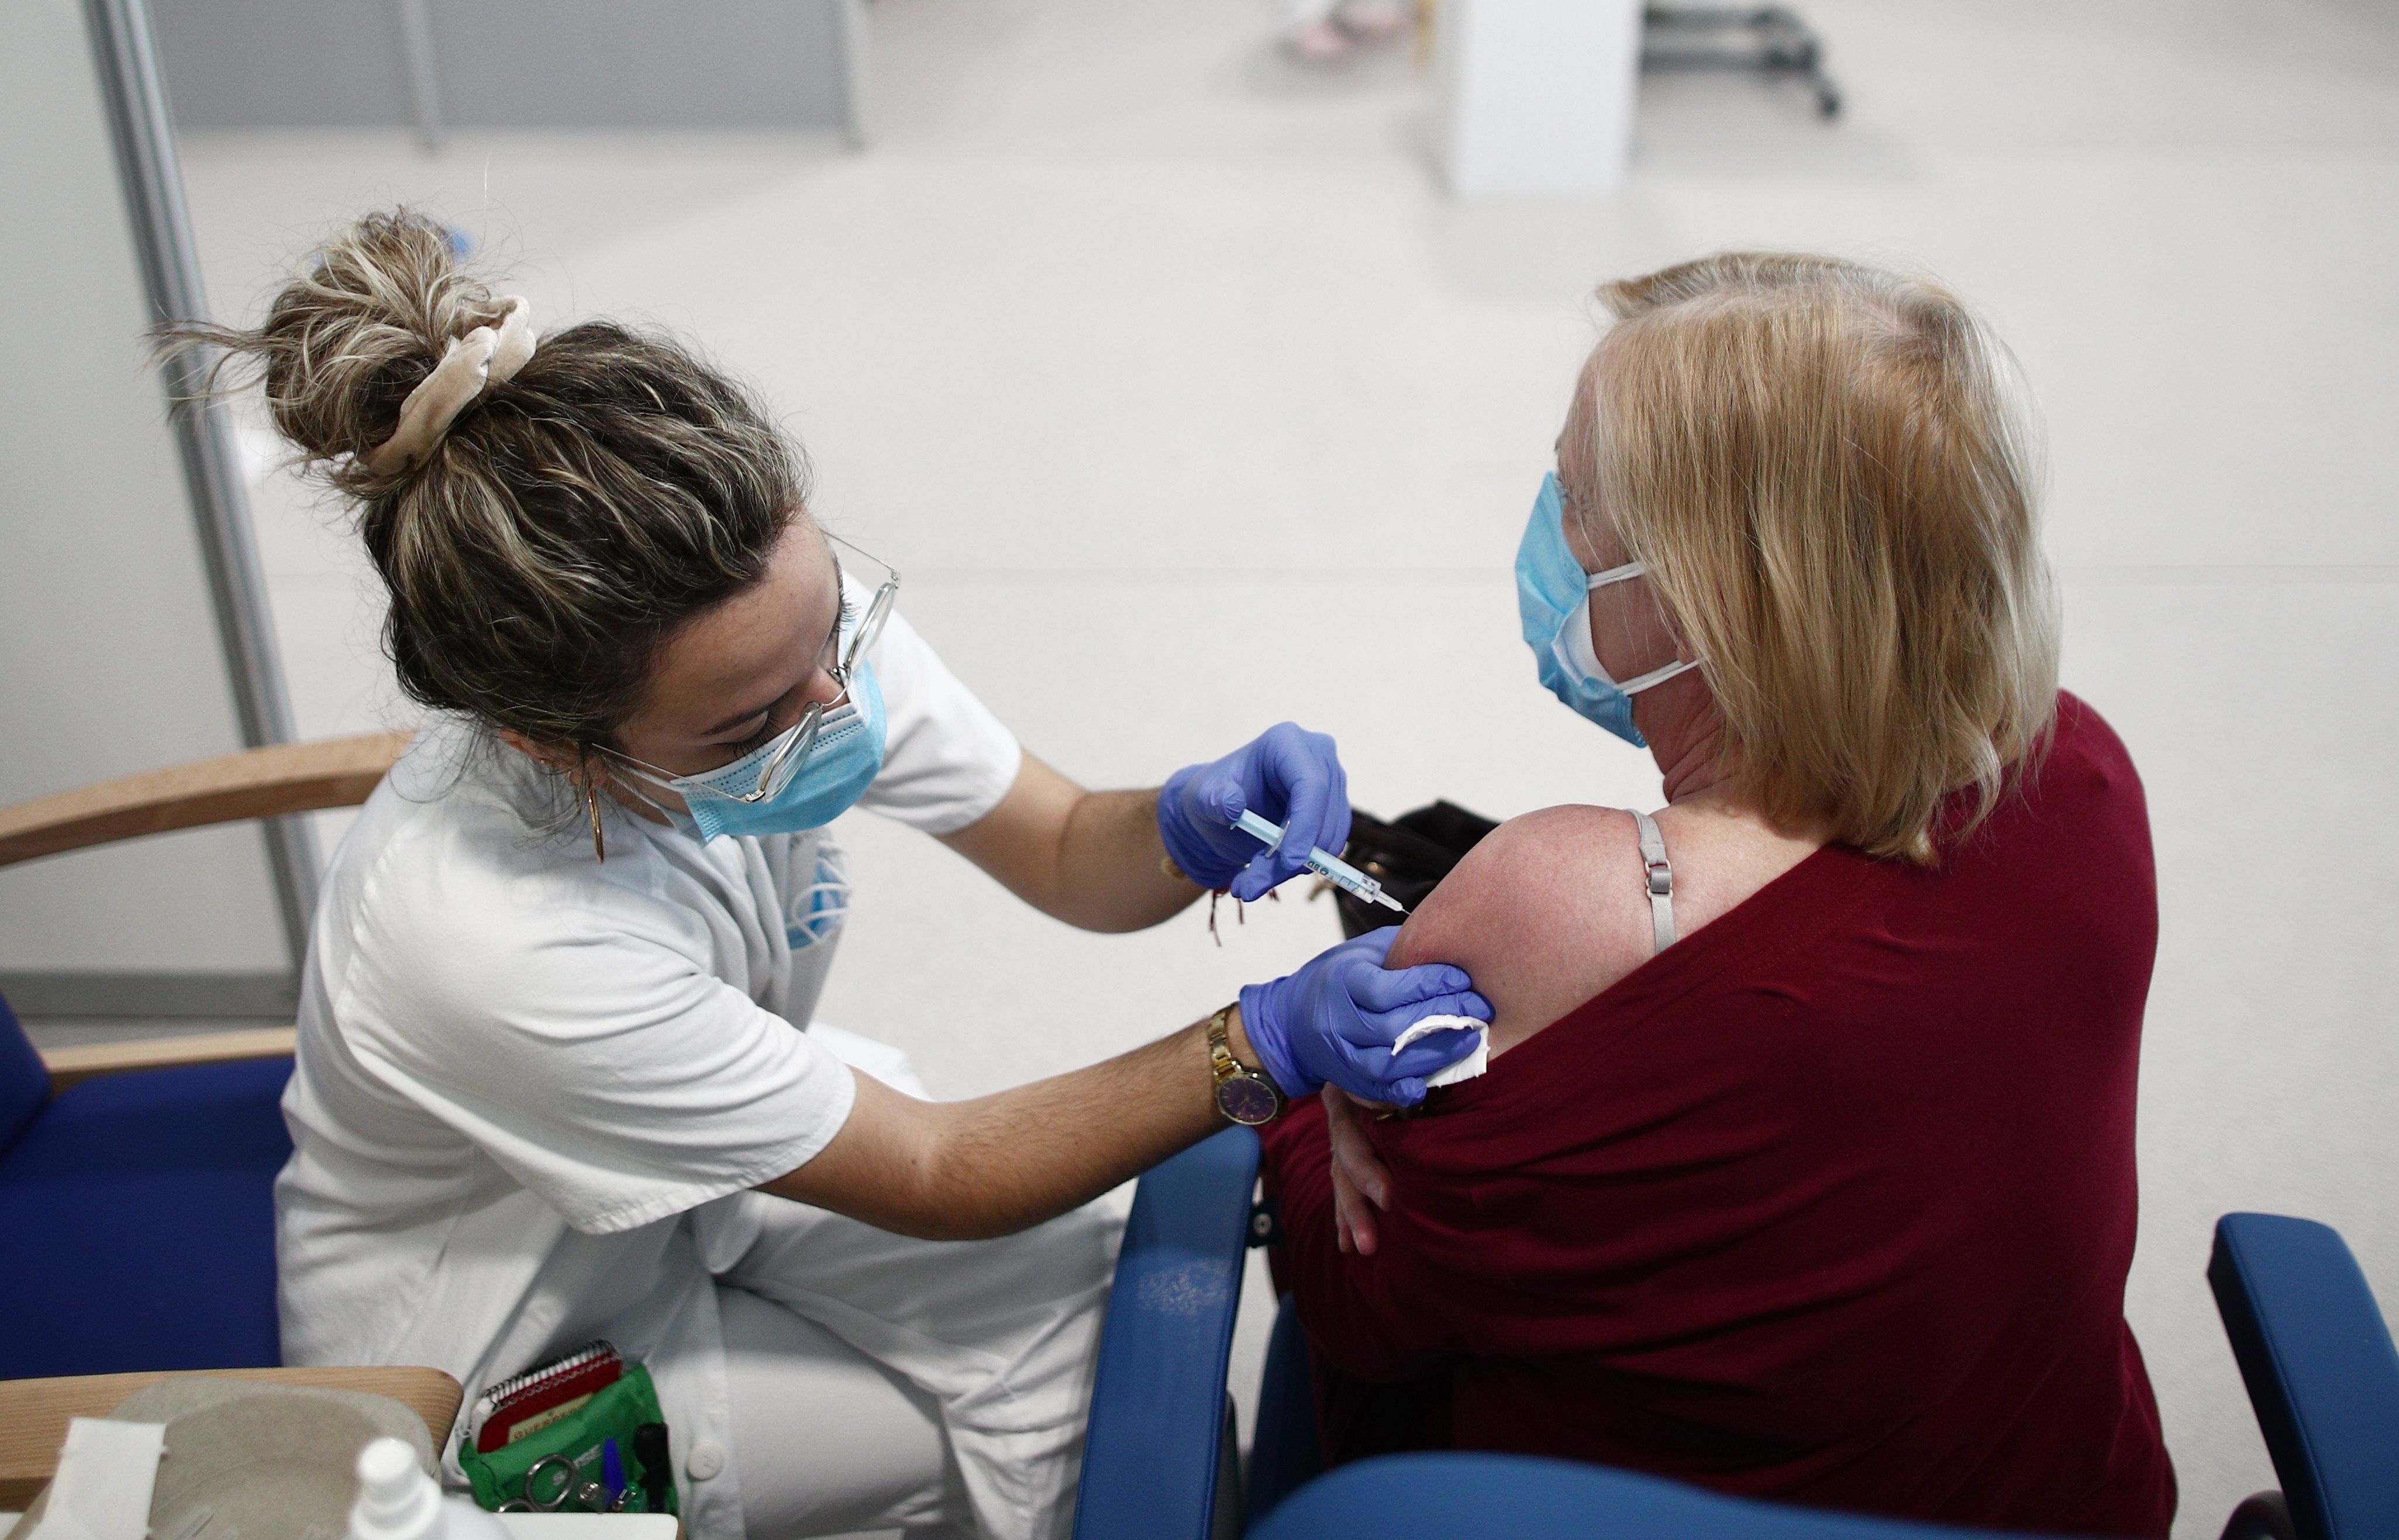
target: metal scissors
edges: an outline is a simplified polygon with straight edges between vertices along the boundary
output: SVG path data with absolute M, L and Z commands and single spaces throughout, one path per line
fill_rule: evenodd
M 536 1461 L 526 1472 L 521 1486 L 521 1497 L 502 1503 L 499 1512 L 556 1512 L 568 1507 L 571 1502 L 575 1511 L 607 1511 L 606 1494 L 599 1482 L 584 1480 L 578 1464 L 569 1456 L 555 1453 Z M 561 1475 L 556 1493 L 546 1499 L 535 1494 L 547 1482 L 544 1472 L 554 1467 Z

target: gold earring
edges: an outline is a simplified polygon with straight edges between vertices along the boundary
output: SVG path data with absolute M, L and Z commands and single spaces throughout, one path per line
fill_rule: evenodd
M 604 864 L 605 855 L 600 807 L 596 788 L 588 777 L 584 787 L 596 860 Z

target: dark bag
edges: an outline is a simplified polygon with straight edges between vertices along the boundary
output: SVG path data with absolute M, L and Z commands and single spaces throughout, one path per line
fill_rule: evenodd
M 1405 814 L 1389 823 L 1353 808 L 1350 836 L 1343 858 L 1380 883 L 1388 893 L 1412 912 L 1498 823 L 1443 800 Z M 1400 923 L 1401 917 L 1386 908 L 1363 902 L 1340 889 L 1333 890 L 1344 936 L 1354 938 L 1368 931 Z

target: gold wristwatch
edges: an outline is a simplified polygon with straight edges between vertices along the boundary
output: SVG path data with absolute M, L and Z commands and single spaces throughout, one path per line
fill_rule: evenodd
M 1282 1093 L 1268 1078 L 1240 1064 L 1229 1048 L 1228 1019 L 1235 1006 L 1229 1004 L 1211 1016 L 1207 1024 L 1207 1040 L 1217 1107 L 1231 1122 L 1254 1127 L 1269 1123 L 1283 1113 L 1286 1103 Z

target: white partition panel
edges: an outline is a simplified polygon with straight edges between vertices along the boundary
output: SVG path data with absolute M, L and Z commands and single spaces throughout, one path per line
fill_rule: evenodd
M 282 736 L 283 715 L 240 496 L 213 414 L 171 411 L 165 375 L 144 357 L 143 332 L 159 316 L 191 314 L 197 304 L 170 137 L 146 55 L 147 19 L 126 0 L 7 0 L 0 12 L 0 246 L 7 256 L 0 290 L 0 804 Z M 303 830 L 244 825 L 132 842 L 0 870 L 0 987 L 23 1014 L 264 1015 L 287 1001 L 313 875 Z
M 1641 48 L 1642 7 L 1632 0 L 1444 0 L 1438 13 L 1436 111 L 1438 155 L 1452 192 L 1458 197 L 1591 196 L 1615 191 L 1628 175 Z

